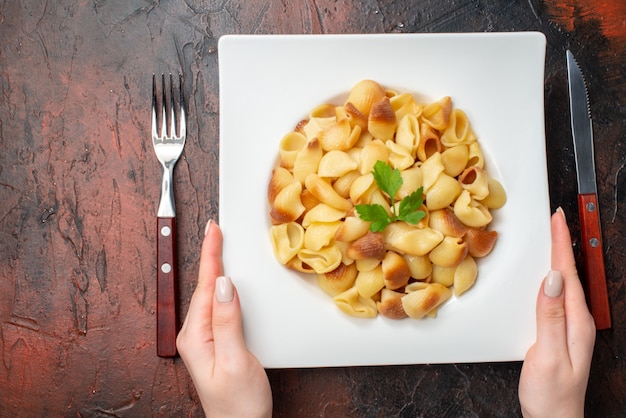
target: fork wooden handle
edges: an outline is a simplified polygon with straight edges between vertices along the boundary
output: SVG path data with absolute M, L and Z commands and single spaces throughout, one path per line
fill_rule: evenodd
M 177 312 L 176 306 L 177 298 L 176 251 L 176 231 L 175 218 L 169 218 L 157 217 L 157 263 L 157 355 L 160 357 L 173 357 L 177 355 L 176 344 L 176 338 L 178 329 Z

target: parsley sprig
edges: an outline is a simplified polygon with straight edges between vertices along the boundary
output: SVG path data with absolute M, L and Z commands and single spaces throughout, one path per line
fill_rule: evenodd
M 360 218 L 366 221 L 371 221 L 370 230 L 373 232 L 382 232 L 390 223 L 401 220 L 411 224 L 416 224 L 426 216 L 425 211 L 417 210 L 423 205 L 423 187 L 419 188 L 415 191 L 401 200 L 396 211 L 395 198 L 398 191 L 403 184 L 403 180 L 398 169 L 393 169 L 390 165 L 378 160 L 375 164 L 372 172 L 377 185 L 382 191 L 388 195 L 391 201 L 391 216 L 381 204 L 366 204 L 356 205 L 355 208 Z

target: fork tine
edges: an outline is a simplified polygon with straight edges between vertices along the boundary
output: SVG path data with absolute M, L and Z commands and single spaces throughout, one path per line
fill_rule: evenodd
M 153 74 L 152 85 L 152 136 L 153 138 L 158 136 L 157 128 L 156 101 L 157 103 L 156 93 L 157 89 L 156 84 L 156 76 L 157 75 Z
M 179 91 L 180 97 L 179 101 L 180 105 L 180 137 L 186 137 L 186 117 L 184 97 L 183 86 L 183 78 L 182 74 L 179 74 Z
M 169 137 L 173 139 L 177 137 L 177 130 L 176 115 L 175 108 L 176 110 L 174 95 L 174 90 L 172 73 L 169 74 L 170 94 L 170 116 L 171 120 L 170 125 L 170 132 Z
M 166 75 L 162 74 L 162 99 L 161 104 L 162 110 L 161 115 L 162 113 L 161 124 L 161 136 L 166 137 L 168 136 L 168 126 L 166 108 L 167 106 L 165 84 L 165 76 Z

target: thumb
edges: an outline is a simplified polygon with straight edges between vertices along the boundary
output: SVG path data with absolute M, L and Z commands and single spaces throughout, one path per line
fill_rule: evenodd
M 221 276 L 216 279 L 215 298 L 215 302 L 213 305 L 213 332 L 215 347 L 216 361 L 220 362 L 219 357 L 235 357 L 247 351 L 244 341 L 243 334 L 241 309 L 237 292 L 229 276 Z
M 563 288 L 563 278 L 561 272 L 553 270 L 548 273 L 544 280 L 537 299 L 537 349 L 541 351 L 545 356 L 552 357 L 557 357 L 567 353 L 566 328 L 565 302 Z

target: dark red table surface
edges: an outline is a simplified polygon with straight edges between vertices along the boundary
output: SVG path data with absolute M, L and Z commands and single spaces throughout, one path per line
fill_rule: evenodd
M 105 1 L 31 0 L 0 2 L 0 355 L 0 417 L 71 416 L 203 416 L 193 385 L 180 359 L 159 359 L 155 354 L 155 220 L 161 173 L 150 142 L 151 73 L 184 72 L 189 111 L 187 146 L 175 174 L 179 235 L 180 315 L 184 315 L 195 284 L 199 245 L 206 220 L 218 216 L 218 38 L 225 34 L 542 31 L 546 36 L 545 109 L 551 208 L 563 207 L 571 225 L 578 262 L 582 263 L 579 241 L 576 179 L 568 109 L 565 50 L 571 48 L 587 75 L 596 142 L 596 162 L 613 330 L 598 332 L 586 405 L 589 416 L 616 417 L 626 416 L 626 314 L 624 282 L 626 218 L 626 4 L 622 1 L 578 0 L 556 1 L 438 0 L 412 1 L 183 1 L 111 0 Z M 269 370 L 277 417 L 317 416 L 386 417 L 520 416 L 517 389 L 521 362 L 510 363 Z

